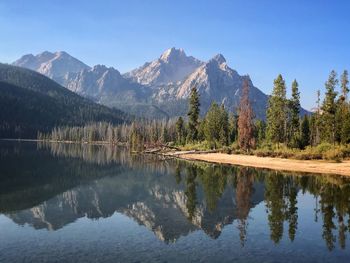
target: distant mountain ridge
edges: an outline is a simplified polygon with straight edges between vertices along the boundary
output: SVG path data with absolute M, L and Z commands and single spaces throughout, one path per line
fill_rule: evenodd
M 187 56 L 183 49 L 169 48 L 160 57 L 151 62 L 147 62 L 142 66 L 122 75 L 118 70 L 101 65 L 91 67 L 63 52 L 50 53 L 46 52 L 35 56 L 31 55 L 25 55 L 13 64 L 33 69 L 51 78 L 72 91 L 105 105 L 118 108 L 132 114 L 153 118 L 166 118 L 186 115 L 188 97 L 192 88 L 196 87 L 200 93 L 201 107 L 201 115 L 205 114 L 213 101 L 224 105 L 230 111 L 236 112 L 238 107 L 242 90 L 243 81 L 247 80 L 250 87 L 250 97 L 256 117 L 260 119 L 265 119 L 268 100 L 268 96 L 254 86 L 249 76 L 245 75 L 239 75 L 238 72 L 229 67 L 223 55 L 219 54 L 206 62 L 201 61 L 191 56 Z
M 53 53 L 46 51 L 42 53 L 35 56 L 31 54 L 25 55 L 18 60 L 13 63 L 13 65 L 30 69 L 38 72 L 54 80 L 60 84 L 66 87 L 66 82 L 70 77 L 71 73 L 77 73 L 81 71 L 90 69 L 91 68 L 79 60 L 71 56 L 67 53 L 63 51 Z
M 0 118 L 0 138 L 36 138 L 38 131 L 47 132 L 56 126 L 73 125 L 83 125 L 90 122 L 103 121 L 115 123 L 115 124 L 124 122 L 128 120 L 128 115 L 123 112 L 100 105 L 78 95 L 61 86 L 54 81 L 34 71 L 14 66 L 4 64 L 0 64 L 0 103 L 1 107 Z

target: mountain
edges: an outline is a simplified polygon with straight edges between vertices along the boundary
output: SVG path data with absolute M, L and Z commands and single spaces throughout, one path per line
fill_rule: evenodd
M 242 91 L 243 81 L 247 80 L 250 87 L 250 98 L 257 118 L 265 119 L 266 108 L 269 97 L 254 86 L 249 76 L 242 76 L 228 66 L 226 60 L 222 54 L 218 54 L 207 62 L 198 62 L 199 66 L 184 78 L 181 81 L 165 83 L 158 83 L 153 85 L 149 84 L 152 90 L 152 103 L 166 112 L 168 116 L 175 116 L 186 115 L 187 111 L 187 104 L 191 89 L 195 87 L 199 90 L 201 105 L 201 113 L 204 115 L 213 101 L 224 104 L 226 108 L 231 110 L 236 111 L 239 105 L 240 98 Z M 156 64 L 160 66 L 159 59 L 150 63 L 150 65 Z M 168 49 L 161 57 L 167 57 L 170 51 Z M 126 77 L 132 75 L 135 70 L 130 73 L 125 74 Z M 178 50 L 172 57 L 181 52 Z
M 66 82 L 66 87 L 70 90 L 80 95 L 91 99 L 96 102 L 106 105 L 110 107 L 114 107 L 133 114 L 137 116 L 141 116 L 151 118 L 169 118 L 168 113 L 161 109 L 156 105 L 152 104 L 152 92 L 149 88 L 121 75 L 120 72 L 112 67 L 107 67 L 103 65 L 97 65 L 90 69 L 85 69 L 78 73 L 70 74 Z
M 100 105 L 78 95 L 61 86 L 50 79 L 34 71 L 9 65 L 0 64 L 0 103 L 1 107 L 0 118 L 0 137 L 5 138 L 36 138 L 37 131 L 50 131 L 54 126 L 65 125 L 80 125 L 94 121 L 106 121 L 114 123 L 120 123 L 127 120 L 127 115 L 119 110 L 111 109 L 105 106 Z
M 236 71 L 228 66 L 226 60 L 222 54 L 218 54 L 208 61 L 203 62 L 191 56 L 187 56 L 183 49 L 169 48 L 161 56 L 153 61 L 146 63 L 142 66 L 124 74 L 115 69 L 100 65 L 90 68 L 78 60 L 65 53 L 65 57 L 69 57 L 71 61 L 79 61 L 79 66 L 73 68 L 69 65 L 62 64 L 60 70 L 51 70 L 45 74 L 78 94 L 110 107 L 114 107 L 135 115 L 150 118 L 168 118 L 180 116 L 185 116 L 188 110 L 188 97 L 192 88 L 196 87 L 200 93 L 201 109 L 201 115 L 205 114 L 213 101 L 224 104 L 229 111 L 237 111 L 242 91 L 243 80 L 247 80 L 250 87 L 250 97 L 256 117 L 260 119 L 265 119 L 268 100 L 268 96 L 254 86 L 248 75 L 241 75 Z M 35 69 L 41 73 L 41 68 L 36 65 L 48 64 L 44 61 L 56 61 L 53 54 L 64 53 L 60 52 L 53 53 L 45 52 L 37 56 L 27 55 L 18 60 L 14 64 Z M 308 113 L 302 109 L 302 114 Z
M 141 84 L 146 85 L 152 87 L 160 85 L 167 85 L 171 83 L 175 83 L 182 80 L 191 73 L 198 67 L 203 63 L 191 56 L 186 55 L 183 49 L 177 49 L 173 47 L 167 50 L 156 60 L 152 62 L 145 63 L 143 66 L 131 71 L 131 72 L 125 74 L 125 77 L 130 78 Z
M 243 81 L 247 80 L 250 87 L 250 96 L 257 118 L 265 118 L 268 96 L 254 86 L 249 76 L 242 76 L 228 66 L 226 60 L 222 54 L 218 54 L 207 62 L 202 62 L 192 57 L 188 57 L 182 49 L 171 48 L 163 53 L 160 58 L 128 73 L 124 74 L 125 77 L 129 77 L 141 84 L 149 86 L 152 90 L 152 103 L 162 109 L 170 116 L 174 116 L 185 115 L 187 111 L 187 103 L 191 89 L 195 87 L 199 90 L 201 105 L 201 113 L 204 115 L 213 101 L 224 104 L 227 109 L 236 111 L 239 105 L 240 98 L 242 91 Z
M 90 69 L 90 67 L 85 64 L 77 59 L 71 56 L 67 53 L 63 51 L 53 53 L 46 51 L 35 56 L 31 54 L 25 55 L 13 63 L 13 65 L 30 69 L 38 72 L 54 80 L 65 87 L 67 81 L 72 73 L 77 73 L 85 69 Z
M 121 104 L 127 101 L 130 103 L 135 103 L 146 100 L 144 99 L 150 96 L 149 88 L 148 90 L 143 86 L 137 83 L 123 77 L 120 72 L 112 67 L 107 67 L 103 65 L 97 65 L 90 69 L 85 69 L 75 74 L 71 74 L 69 80 L 68 78 L 66 87 L 70 90 L 77 93 L 82 96 L 91 98 L 103 104 Z
M 198 68 L 184 80 L 178 88 L 175 95 L 177 99 L 188 99 L 192 88 L 196 87 L 200 95 L 202 107 L 208 109 L 213 100 L 220 104 L 224 104 L 227 109 L 237 110 L 239 104 L 244 80 L 247 80 L 250 87 L 250 96 L 251 102 L 256 114 L 257 118 L 264 118 L 265 116 L 266 107 L 268 100 L 268 96 L 254 86 L 249 76 L 242 76 L 228 66 L 226 60 L 222 54 L 218 54 Z

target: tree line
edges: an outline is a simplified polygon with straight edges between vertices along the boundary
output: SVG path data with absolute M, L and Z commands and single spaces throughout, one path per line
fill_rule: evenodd
M 283 143 L 293 148 L 304 148 L 309 145 L 316 146 L 323 142 L 334 144 L 339 143 L 346 144 L 350 142 L 350 116 L 348 96 L 349 88 L 348 72 L 345 69 L 340 78 L 340 92 L 337 91 L 339 82 L 335 71 L 331 71 L 328 79 L 325 84 L 325 92 L 323 101 L 321 104 L 320 91 L 317 92 L 317 104 L 316 111 L 308 116 L 306 115 L 300 119 L 300 93 L 298 89 L 298 84 L 295 79 L 292 84 L 292 96 L 290 100 L 286 99 L 286 86 L 285 81 L 280 74 L 275 80 L 273 92 L 270 98 L 267 113 L 267 118 L 266 133 L 268 141 L 279 144 Z
M 331 71 L 328 79 L 325 83 L 325 90 L 324 97 L 321 103 L 321 91 L 317 92 L 316 110 L 310 114 L 301 112 L 299 85 L 295 79 L 291 85 L 291 97 L 287 99 L 287 90 L 286 83 L 282 75 L 278 75 L 274 82 L 273 91 L 269 98 L 265 121 L 256 119 L 249 97 L 249 83 L 245 81 L 243 83 L 240 103 L 238 109 L 230 111 L 223 105 L 213 102 L 204 117 L 200 118 L 200 96 L 196 88 L 191 89 L 187 118 L 181 117 L 177 119 L 163 120 L 136 120 L 127 124 L 113 125 L 109 123 L 94 123 L 81 127 L 55 127 L 50 134 L 39 134 L 37 138 L 61 141 L 83 141 L 87 142 L 100 141 L 112 143 L 128 143 L 142 150 L 145 147 L 169 144 L 198 147 L 209 149 L 218 149 L 228 147 L 234 147 L 244 152 L 250 152 L 256 148 L 273 147 L 278 148 L 283 146 L 293 149 L 304 149 L 309 146 L 314 147 L 323 143 L 334 144 L 348 144 L 350 140 L 350 105 L 348 100 L 349 86 L 348 73 L 346 69 L 341 75 L 339 81 L 335 71 Z

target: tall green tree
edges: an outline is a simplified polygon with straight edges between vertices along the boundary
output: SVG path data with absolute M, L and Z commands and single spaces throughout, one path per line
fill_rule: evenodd
M 188 119 L 188 140 L 192 142 L 197 140 L 198 138 L 198 130 L 200 107 L 199 95 L 197 89 L 193 87 L 190 94 L 189 106 Z
M 342 139 L 342 129 L 344 125 L 345 117 L 347 109 L 347 105 L 346 103 L 343 95 L 341 95 L 336 101 L 335 123 L 335 138 L 334 140 L 338 143 L 340 143 Z
M 260 146 L 264 143 L 266 136 L 266 123 L 262 120 L 257 120 L 255 124 L 255 136 L 257 141 L 257 145 Z
M 219 141 L 220 136 L 221 124 L 221 110 L 217 103 L 213 102 L 210 107 L 206 115 L 205 119 L 205 123 L 204 132 L 206 140 L 208 141 L 212 148 L 216 148 Z
M 200 120 L 198 131 L 198 140 L 200 141 L 204 141 L 205 139 L 205 130 L 206 122 L 204 117 L 202 120 Z
M 316 134 L 317 130 L 316 123 L 316 113 L 312 113 L 314 114 L 311 114 L 309 121 L 310 133 L 310 142 L 311 146 L 316 146 Z
M 309 119 L 307 115 L 306 114 L 303 118 L 301 125 L 300 132 L 300 148 L 304 149 L 304 148 L 310 144 L 310 126 Z
M 346 70 L 344 70 L 343 74 L 341 76 L 341 86 L 342 96 L 343 96 L 345 101 L 347 101 L 347 97 L 349 92 L 349 88 L 348 83 L 349 85 L 348 75 L 348 71 Z
M 163 143 L 167 143 L 169 141 L 168 128 L 167 129 L 166 125 L 164 125 L 161 132 L 161 142 Z
M 230 144 L 236 141 L 238 136 L 238 116 L 233 114 L 234 113 L 230 113 L 229 116 L 229 128 L 228 126 L 229 132 L 229 142 Z
M 270 97 L 267 112 L 267 136 L 270 141 L 277 144 L 282 143 L 286 141 L 287 116 L 286 88 L 285 81 L 280 73 L 274 81 L 274 86 L 272 94 Z
M 185 140 L 185 128 L 183 118 L 180 116 L 176 122 L 175 127 L 176 125 L 176 137 L 177 143 L 182 144 L 184 144 Z
M 323 141 L 335 144 L 336 126 L 336 109 L 337 111 L 336 102 L 336 98 L 337 94 L 336 89 L 338 82 L 336 71 L 332 70 L 326 83 L 325 84 L 326 91 L 324 100 L 321 108 L 322 112 L 322 136 Z
M 348 74 L 347 70 L 344 70 L 343 74 L 341 76 L 341 84 L 342 98 L 340 108 L 338 112 L 337 124 L 341 124 L 338 126 L 340 137 L 340 141 L 343 143 L 350 143 L 350 106 L 348 101 L 349 85 Z
M 346 107 L 343 113 L 342 117 L 343 119 L 341 129 L 341 141 L 343 144 L 347 144 L 350 143 L 350 112 L 349 105 L 346 105 Z
M 317 97 L 316 104 L 316 108 L 314 112 L 311 116 L 309 120 L 310 128 L 310 144 L 313 146 L 315 146 L 319 144 L 320 142 L 320 137 L 321 117 L 320 94 L 320 90 L 317 90 Z
M 220 126 L 219 141 L 222 146 L 226 145 L 228 144 L 229 136 L 229 117 L 227 112 L 225 109 L 224 104 L 221 105 L 220 114 Z
M 289 145 L 294 148 L 299 147 L 299 142 L 300 138 L 299 134 L 300 122 L 300 116 L 299 118 L 300 112 L 300 93 L 298 88 L 298 84 L 296 80 L 294 80 L 292 84 L 292 95 L 289 104 L 290 121 L 288 129 L 289 131 Z

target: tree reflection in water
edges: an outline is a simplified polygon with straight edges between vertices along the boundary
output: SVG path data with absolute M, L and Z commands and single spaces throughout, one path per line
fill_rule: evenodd
M 350 223 L 350 181 L 346 178 L 329 175 L 314 175 L 292 174 L 251 168 L 182 161 L 173 159 L 169 160 L 150 155 L 132 155 L 128 150 L 115 147 L 56 143 L 54 144 L 39 144 L 38 149 L 30 150 L 25 146 L 19 144 L 2 147 L 0 153 L 0 212 L 7 215 L 19 224 L 27 223 L 39 228 L 47 226 L 34 215 L 34 210 L 43 214 L 47 223 L 52 212 L 54 220 L 49 224 L 54 231 L 87 214 L 92 218 L 111 216 L 116 211 L 128 215 L 141 224 L 145 225 L 164 241 L 174 242 L 181 236 L 200 229 L 213 238 L 218 238 L 225 226 L 233 224 L 237 226 L 239 238 L 242 247 L 248 242 L 249 224 L 249 216 L 253 208 L 264 201 L 271 240 L 278 245 L 284 236 L 292 242 L 298 239 L 298 226 L 304 223 L 298 221 L 298 207 L 304 205 L 299 201 L 303 193 L 309 193 L 314 197 L 315 205 L 309 209 L 314 210 L 315 222 L 322 220 L 322 236 L 328 249 L 333 250 L 338 243 L 340 248 L 345 249 Z

